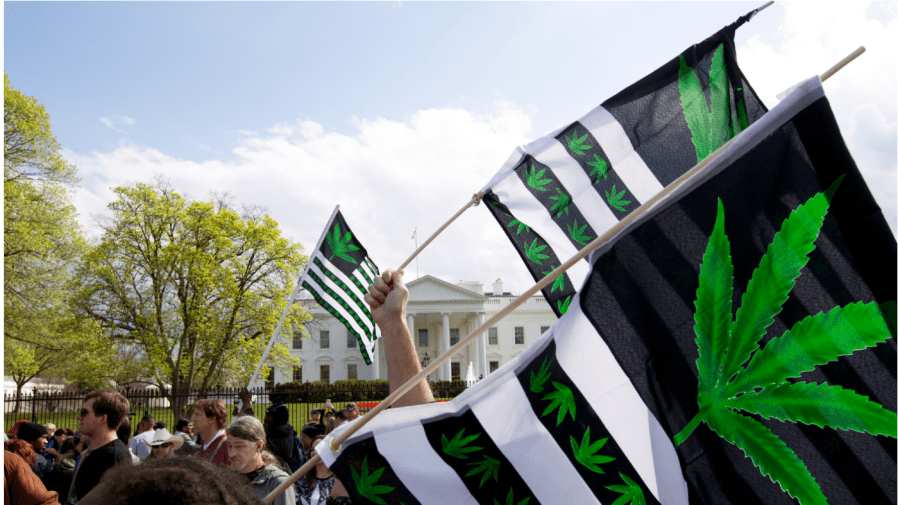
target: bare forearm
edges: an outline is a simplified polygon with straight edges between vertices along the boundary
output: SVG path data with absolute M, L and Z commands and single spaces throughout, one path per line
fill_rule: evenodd
M 391 394 L 402 386 L 402 385 L 422 370 L 413 341 L 404 314 L 392 319 L 390 324 L 381 327 L 388 370 Z M 433 396 L 426 379 L 418 382 L 409 391 L 393 404 L 397 407 L 410 406 L 434 402 Z

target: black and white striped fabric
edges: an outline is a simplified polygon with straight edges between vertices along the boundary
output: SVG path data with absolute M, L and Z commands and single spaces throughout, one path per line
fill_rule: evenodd
M 535 280 L 539 280 L 692 167 L 720 145 L 763 115 L 767 111 L 737 67 L 734 40 L 735 30 L 754 15 L 753 11 L 704 41 L 692 47 L 651 74 L 614 96 L 573 124 L 517 149 L 483 190 L 488 209 L 504 230 Z M 585 260 L 542 291 L 558 316 L 563 315 L 586 275 L 589 266 Z
M 354 503 L 461 504 L 766 503 L 795 502 L 740 450 L 703 424 L 677 449 L 671 441 L 698 411 L 696 362 L 695 307 L 699 268 L 720 200 L 727 209 L 727 234 L 731 238 L 736 290 L 741 293 L 779 223 L 806 199 L 844 178 L 814 253 L 801 282 L 770 330 L 779 333 L 801 318 L 859 299 L 892 307 L 882 344 L 844 356 L 806 377 L 819 383 L 827 379 L 880 403 L 895 416 L 895 240 L 842 142 L 818 78 L 808 81 L 736 139 L 729 148 L 651 210 L 627 226 L 615 240 L 592 254 L 584 288 L 573 296 L 565 315 L 526 351 L 449 402 L 386 410 L 332 452 L 329 441 L 351 425 L 340 426 L 315 449 L 346 487 Z M 765 419 L 762 424 L 776 434 L 803 460 L 831 503 L 882 503 L 895 502 L 895 438 Z M 828 420 L 841 430 L 842 419 Z
M 371 365 L 377 337 L 375 324 L 369 308 L 364 299 L 367 288 L 379 274 L 379 270 L 348 226 L 340 211 L 336 210 L 332 219 L 325 231 L 319 246 L 311 255 L 306 269 L 300 279 L 298 284 L 310 292 L 319 305 L 340 321 L 356 339 L 366 364 Z

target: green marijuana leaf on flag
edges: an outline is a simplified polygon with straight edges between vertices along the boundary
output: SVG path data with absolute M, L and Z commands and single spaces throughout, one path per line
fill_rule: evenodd
M 468 459 L 465 453 L 475 452 L 483 449 L 482 447 L 474 446 L 469 447 L 466 445 L 480 437 L 480 433 L 463 438 L 465 429 L 461 429 L 450 441 L 444 433 L 442 436 L 442 449 L 444 453 L 450 456 L 461 459 Z
M 587 165 L 594 167 L 590 172 L 588 177 L 596 176 L 595 185 L 602 179 L 607 179 L 607 162 L 597 154 L 594 154 L 595 162 L 587 162 Z
M 554 291 L 559 290 L 564 291 L 564 274 L 558 276 L 554 282 L 550 292 L 551 293 L 556 292 Z M 554 271 L 556 267 L 552 266 L 549 271 L 541 272 L 544 276 L 549 274 Z
M 484 454 L 485 459 L 477 462 L 467 464 L 475 467 L 464 476 L 469 477 L 483 472 L 483 475 L 478 488 L 482 488 L 491 475 L 497 483 L 498 481 L 498 472 L 500 464 L 500 461 Z
M 356 489 L 360 495 L 377 504 L 382 505 L 386 505 L 386 503 L 379 495 L 388 493 L 394 490 L 394 487 L 383 485 L 375 485 L 380 478 L 386 467 L 381 468 L 369 475 L 366 455 L 363 462 L 360 476 L 354 467 L 350 467 Z
M 352 240 L 352 233 L 348 232 L 341 237 L 339 222 L 336 222 L 332 235 L 327 235 L 327 240 L 332 252 L 332 253 L 328 260 L 332 260 L 335 255 L 347 261 L 357 265 L 357 261 L 345 253 L 358 250 L 360 249 L 356 246 L 348 243 Z
M 695 304 L 695 330 L 699 356 L 696 362 L 699 376 L 698 413 L 674 439 L 674 444 L 681 445 L 702 422 L 727 441 L 739 447 L 761 472 L 802 503 L 826 503 L 826 497 L 804 463 L 779 437 L 758 421 L 735 412 L 741 410 L 766 418 L 896 437 L 898 416 L 865 397 L 839 386 L 787 381 L 841 356 L 876 345 L 893 336 L 882 312 L 894 314 L 894 301 L 883 304 L 858 302 L 807 317 L 759 350 L 759 343 L 785 302 L 813 251 L 832 197 L 841 182 L 841 177 L 825 193 L 819 193 L 793 211 L 783 223 L 749 281 L 734 322 L 732 318 L 733 274 L 729 240 L 724 233 L 724 205 L 719 199 L 716 222 L 701 264 Z
M 512 217 L 514 219 L 505 227 L 512 227 L 516 225 L 518 226 L 516 233 L 517 236 L 523 229 L 530 233 L 530 229 L 527 225 L 515 218 L 510 214 L 505 213 L 508 217 Z
M 549 258 L 549 256 L 540 252 L 548 246 L 545 244 L 537 247 L 537 239 L 535 238 L 532 244 L 529 245 L 526 250 L 526 256 L 531 260 L 537 264 L 542 265 L 541 260 Z
M 588 244 L 593 238 L 585 235 L 584 234 L 588 224 L 584 223 L 582 227 L 578 227 L 578 223 L 576 219 L 572 225 L 567 225 L 568 232 L 572 240 L 573 240 L 584 246 Z
M 588 133 L 584 133 L 579 139 L 576 135 L 576 131 L 574 131 L 570 137 L 565 137 L 566 142 L 569 149 L 574 153 L 580 155 L 584 155 L 586 150 L 590 149 L 593 147 L 582 143 L 587 139 Z
M 559 299 L 558 304 L 559 310 L 561 314 L 565 314 L 567 311 L 569 306 L 572 299 L 572 295 L 567 297 L 563 302 Z
M 724 59 L 724 49 L 722 43 L 715 51 L 712 57 L 709 79 L 711 105 L 709 111 L 703 88 L 697 75 L 685 62 L 685 58 L 680 55 L 679 82 L 679 91 L 686 121 L 692 134 L 692 140 L 698 161 L 702 160 L 722 145 L 731 137 L 740 132 L 748 122 L 741 117 L 738 125 L 730 128 L 729 87 Z M 745 114 L 743 105 L 742 116 Z
M 644 495 L 640 486 L 621 472 L 619 475 L 627 485 L 616 485 L 606 486 L 607 489 L 620 493 L 622 493 L 622 496 L 615 500 L 611 505 L 645 505 L 646 503 Z
M 547 356 L 543 361 L 537 375 L 531 370 L 530 377 L 530 383 L 529 388 L 532 393 L 541 393 L 544 389 L 544 384 L 548 381 L 550 374 L 548 370 L 551 365 L 551 362 Z
M 504 505 L 525 505 L 529 502 L 530 497 L 528 497 L 515 504 L 513 496 L 513 489 L 510 489 L 505 502 Z M 494 505 L 503 505 L 496 500 L 494 498 Z
M 545 185 L 546 185 L 552 182 L 551 179 L 543 179 L 542 176 L 546 171 L 545 167 L 537 173 L 535 165 L 531 165 L 531 169 L 530 172 L 527 172 L 527 183 L 530 187 L 539 191 L 546 191 Z
M 610 195 L 606 189 L 605 195 L 609 205 L 616 209 L 620 211 L 626 211 L 625 206 L 631 203 L 631 201 L 622 199 L 626 191 L 622 189 L 620 193 L 616 193 L 616 185 L 613 185 Z
M 597 454 L 600 449 L 604 446 L 609 437 L 602 438 L 590 446 L 590 428 L 587 429 L 581 442 L 578 446 L 576 439 L 572 435 L 570 438 L 575 457 L 583 466 L 592 471 L 601 474 L 606 473 L 597 465 L 610 462 L 617 458 Z
M 554 211 L 558 208 L 558 211 L 556 215 L 560 217 L 560 216 L 569 212 L 568 207 L 571 201 L 570 196 L 564 193 L 560 188 L 556 188 L 557 195 L 548 198 L 556 202 L 550 209 L 550 212 Z
M 576 405 L 574 399 L 574 395 L 571 389 L 563 384 L 556 381 L 551 381 L 556 390 L 542 398 L 544 400 L 551 400 L 551 402 L 541 415 L 542 418 L 558 408 L 557 422 L 556 426 L 559 426 L 569 411 L 572 419 L 576 420 Z

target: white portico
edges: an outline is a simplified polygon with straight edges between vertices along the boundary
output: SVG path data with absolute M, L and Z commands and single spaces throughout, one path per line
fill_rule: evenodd
M 429 275 L 405 283 L 410 293 L 407 308 L 407 322 L 420 361 L 432 361 L 446 353 L 456 339 L 463 338 L 517 298 L 509 292 L 504 292 L 501 280 L 494 281 L 491 292 L 484 292 L 483 284 L 475 281 L 453 284 Z M 307 382 L 320 380 L 329 382 L 348 379 L 387 379 L 389 375 L 383 350 L 379 344 L 375 355 L 379 366 L 365 366 L 355 339 L 338 320 L 311 300 L 304 300 L 313 320 L 307 324 L 308 337 L 304 338 L 299 334 L 284 337 L 292 354 L 302 360 L 302 366 L 287 370 L 276 370 L 273 378 L 275 383 L 294 381 Z M 469 363 L 473 363 L 476 377 L 485 377 L 520 354 L 557 320 L 542 295 L 537 294 L 526 301 L 470 344 L 428 378 L 432 381 L 464 378 Z
M 440 280 L 428 274 L 406 284 L 409 291 L 409 300 L 407 308 L 408 325 L 419 355 L 419 359 L 424 360 L 425 355 L 432 359 L 443 355 L 461 338 L 483 324 L 485 315 L 485 303 L 489 298 L 483 294 L 481 283 L 463 283 L 459 286 Z M 444 363 L 436 376 L 431 376 L 431 380 L 449 380 L 460 377 L 461 371 L 472 361 L 475 367 L 475 373 L 478 377 L 487 375 L 486 358 L 485 334 L 481 334 L 475 341 L 453 357 L 450 362 Z

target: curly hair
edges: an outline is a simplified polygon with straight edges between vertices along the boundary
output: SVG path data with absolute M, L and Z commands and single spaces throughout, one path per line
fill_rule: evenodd
M 195 408 L 202 410 L 206 417 L 215 418 L 218 430 L 225 428 L 227 421 L 227 412 L 223 401 L 216 399 L 202 399 L 204 400 L 199 400 L 194 403 Z
M 31 443 L 25 441 L 20 439 L 15 439 L 5 443 L 5 450 L 18 455 L 30 466 L 34 465 L 37 460 L 37 455 Z
M 224 505 L 261 504 L 261 498 L 257 496 L 246 479 L 235 479 L 233 471 L 214 464 L 201 457 L 146 459 L 139 465 L 117 465 L 106 473 L 97 487 L 105 487 L 106 505 L 157 505 L 161 503 L 173 503 L 185 505 L 216 504 Z
M 107 426 L 109 430 L 117 430 L 123 418 L 127 417 L 130 406 L 128 399 L 116 391 L 110 390 L 96 390 L 87 394 L 84 399 L 84 402 L 94 399 L 93 411 L 96 416 L 107 415 Z

